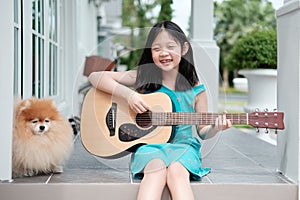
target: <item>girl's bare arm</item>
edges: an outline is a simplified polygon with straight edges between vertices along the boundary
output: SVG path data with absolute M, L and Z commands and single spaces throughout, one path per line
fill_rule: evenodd
M 132 93 L 132 91 L 129 87 L 134 85 L 136 77 L 136 71 L 117 72 L 105 71 L 102 71 L 98 72 L 94 72 L 90 74 L 88 78 L 92 85 L 96 88 L 107 93 L 115 95 L 119 97 L 126 97 L 125 93 L 126 94 Z
M 120 97 L 126 100 L 131 108 L 132 109 L 137 113 L 141 113 L 144 112 L 149 109 L 148 105 L 146 103 L 139 94 L 130 88 L 132 86 L 135 84 L 136 78 L 137 75 L 135 70 L 131 70 L 133 71 L 118 72 L 104 71 L 91 73 L 89 77 L 88 76 L 89 80 L 94 87 L 102 91 L 106 92 L 115 96 Z
M 199 137 L 202 139 L 208 139 L 214 137 L 220 130 L 224 130 L 231 127 L 232 125 L 230 121 L 231 120 L 226 119 L 226 115 L 225 114 L 223 115 L 221 114 L 216 118 L 215 123 L 214 125 L 198 125 L 198 128 L 197 126 Z M 204 91 L 197 95 L 195 99 L 195 108 L 196 112 L 208 112 L 208 105 L 206 91 Z

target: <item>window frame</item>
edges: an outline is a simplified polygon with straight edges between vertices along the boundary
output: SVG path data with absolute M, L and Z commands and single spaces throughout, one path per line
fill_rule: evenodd
M 21 62 L 21 58 L 22 54 L 21 50 L 22 44 L 22 13 L 21 15 L 22 11 L 21 12 L 22 6 L 22 1 L 16 0 L 14 0 L 14 20 L 13 24 L 14 34 L 14 85 L 13 89 L 14 93 L 14 96 L 22 96 L 23 92 L 22 87 L 22 81 L 23 77 L 22 74 L 23 68 Z
M 22 69 L 23 73 L 23 79 L 18 77 L 19 80 L 17 90 L 24 91 L 21 95 L 25 98 L 36 96 L 40 98 L 51 96 L 57 103 L 63 101 L 63 92 L 62 79 L 64 71 L 62 64 L 62 60 L 61 25 L 60 21 L 62 21 L 60 14 L 61 6 L 61 0 L 32 0 L 30 4 L 26 3 L 23 4 L 24 13 L 19 13 L 19 16 L 22 15 L 23 21 L 22 25 L 23 29 L 22 37 L 27 39 L 22 41 L 21 55 L 24 59 L 21 65 L 24 69 Z M 57 39 L 53 40 L 50 35 L 50 25 L 51 9 L 49 5 L 54 2 L 57 2 L 54 6 L 55 14 L 55 20 L 56 26 L 55 30 Z M 53 69 L 57 72 L 54 74 L 50 74 Z M 51 50 L 54 46 L 56 48 L 56 52 Z M 34 9 L 33 11 L 33 5 L 35 5 Z M 38 19 L 40 16 L 40 23 Z

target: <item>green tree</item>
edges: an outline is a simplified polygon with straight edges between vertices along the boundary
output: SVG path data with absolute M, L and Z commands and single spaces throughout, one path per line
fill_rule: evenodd
M 154 1 L 132 0 L 122 0 L 122 25 L 125 26 L 130 27 L 131 30 L 130 43 L 129 42 L 130 49 L 135 49 L 130 52 L 129 56 L 121 58 L 121 63 L 127 65 L 129 69 L 135 68 L 137 66 L 138 60 L 142 51 L 141 47 L 142 48 L 146 39 L 147 34 L 146 31 L 146 27 L 150 27 L 155 22 L 156 18 L 152 13 L 154 8 L 158 5 L 158 2 L 153 0 Z
M 173 11 L 171 7 L 172 0 L 158 0 L 160 1 L 154 0 L 147 1 L 141 0 L 122 0 L 122 25 L 125 26 L 130 27 L 131 30 L 130 43 L 129 42 L 130 49 L 135 49 L 130 52 L 129 56 L 121 58 L 121 63 L 127 65 L 129 69 L 135 68 L 138 62 L 145 43 L 148 31 L 147 27 L 152 27 L 154 23 L 158 21 L 165 20 L 171 20 Z M 154 13 L 154 9 L 158 7 L 156 6 L 160 6 L 160 12 L 157 17 Z
M 172 0 L 161 0 L 161 7 L 159 15 L 157 19 L 157 22 L 165 20 L 172 20 L 172 18 L 173 10 L 171 6 L 173 2 Z
M 125 26 L 130 27 L 134 27 L 136 24 L 136 18 L 135 3 L 134 5 L 135 0 L 123 0 L 122 3 L 122 25 Z
M 277 38 L 275 30 L 264 30 L 262 31 L 254 31 L 240 38 L 234 46 L 230 52 L 225 58 L 225 62 L 226 66 L 230 69 L 242 69 L 246 68 L 251 69 L 262 68 L 266 68 L 277 69 Z
M 238 39 L 250 32 L 254 30 L 276 29 L 276 24 L 275 11 L 270 2 L 266 0 L 228 0 L 220 2 L 214 2 L 214 9 L 215 19 L 216 25 L 214 31 L 215 38 L 220 49 L 220 71 L 223 72 L 223 77 L 226 88 L 229 84 L 228 73 L 228 68 L 229 67 L 225 66 L 224 59 L 230 51 Z

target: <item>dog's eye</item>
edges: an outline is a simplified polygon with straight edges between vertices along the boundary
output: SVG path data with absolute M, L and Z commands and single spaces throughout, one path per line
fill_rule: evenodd
M 32 123 L 37 123 L 39 121 L 35 119 L 36 120 L 32 120 Z
M 51 121 L 49 119 L 45 119 L 45 122 L 48 123 Z

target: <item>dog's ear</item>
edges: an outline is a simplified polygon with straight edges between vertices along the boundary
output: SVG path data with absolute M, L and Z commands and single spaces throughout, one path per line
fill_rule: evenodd
M 31 103 L 29 99 L 26 99 L 20 102 L 22 103 L 18 104 L 21 105 L 19 107 L 19 111 L 22 111 L 29 107 L 30 107 Z
M 57 106 L 54 99 L 50 98 L 44 98 L 43 101 L 48 102 L 48 106 L 49 105 L 53 107 L 56 108 Z
M 48 98 L 50 97 L 46 98 L 40 99 L 41 102 L 43 102 L 45 103 L 41 105 L 46 106 L 50 107 L 55 110 L 59 110 L 58 109 L 57 105 L 54 99 L 52 98 Z
M 52 99 L 51 98 L 52 106 L 55 107 L 57 106 L 54 100 Z
M 30 100 L 26 99 L 27 100 L 22 100 L 16 103 L 15 107 L 14 110 L 15 108 L 14 116 L 15 118 L 23 111 L 31 105 L 31 104 Z

